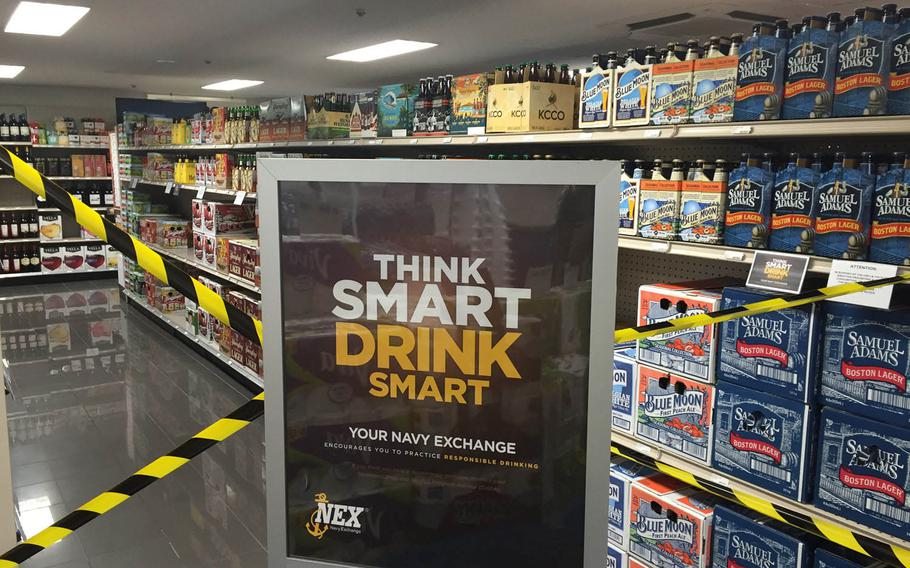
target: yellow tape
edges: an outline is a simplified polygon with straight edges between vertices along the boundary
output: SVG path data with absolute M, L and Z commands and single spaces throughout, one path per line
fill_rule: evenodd
M 141 267 L 166 284 L 169 284 L 164 265 L 164 261 L 162 256 L 148 247 L 136 238 L 131 236 L 132 241 L 135 249 L 138 263 Z
M 767 516 L 785 523 L 787 522 L 776 510 L 771 502 L 749 494 L 733 489 L 734 495 L 742 504 Z
M 79 200 L 71 197 L 74 206 L 76 221 L 83 227 L 102 240 L 107 241 L 106 229 L 104 225 L 102 216 Z
M 105 492 L 78 508 L 81 510 L 91 511 L 100 514 L 104 514 L 128 499 L 129 496 L 118 493 Z
M 195 438 L 202 438 L 212 440 L 221 441 L 232 435 L 250 423 L 244 421 L 224 418 L 219 420 L 196 435 Z
M 46 528 L 24 542 L 47 548 L 71 534 L 74 531 L 59 527 L 51 526 Z
M 144 467 L 135 474 L 138 475 L 144 475 L 159 478 L 159 479 L 171 473 L 188 462 L 189 459 L 171 456 L 162 456 Z
M 812 517 L 812 521 L 824 537 L 835 543 L 865 555 L 870 555 L 863 548 L 849 529 L 821 519 Z
M 24 185 L 30 190 L 43 198 L 46 198 L 46 192 L 43 180 L 40 173 L 34 168 L 22 160 L 11 151 L 6 150 L 13 166 L 13 175 L 18 182 Z
M 224 301 L 222 297 L 208 288 L 196 279 L 192 279 L 197 298 L 199 307 L 212 315 L 217 319 L 226 325 L 229 325 L 229 319 Z
M 655 462 L 658 470 L 680 480 L 689 485 L 702 489 L 705 489 L 698 481 L 693 474 L 684 470 L 677 468 L 661 462 Z
M 19 566 L 19 564 L 11 561 L 5 560 L 0 559 L 0 568 L 14 568 Z
M 906 549 L 891 545 L 891 549 L 896 559 L 901 562 L 902 565 L 906 567 L 910 567 L 910 552 Z

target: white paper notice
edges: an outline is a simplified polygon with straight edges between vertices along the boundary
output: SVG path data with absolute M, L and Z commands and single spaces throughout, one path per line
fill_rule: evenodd
M 202 199 L 204 196 L 206 191 L 206 187 L 204 186 L 200 186 L 197 190 L 196 195 L 196 199 Z
M 879 264 L 859 261 L 833 260 L 828 280 L 828 286 L 853 282 L 860 282 L 896 276 L 898 267 L 894 265 Z M 833 301 L 869 307 L 889 309 L 894 286 L 887 286 L 831 299 Z
M 242 191 L 238 191 L 235 195 L 235 197 L 233 203 L 235 205 L 240 205 L 243 203 L 244 199 L 246 196 L 246 192 Z

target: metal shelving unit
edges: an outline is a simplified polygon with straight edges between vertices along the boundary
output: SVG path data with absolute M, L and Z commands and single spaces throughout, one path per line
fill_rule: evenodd
M 152 244 L 148 244 L 149 248 L 153 249 L 163 255 L 199 269 L 216 278 L 238 286 L 248 291 L 260 294 L 260 288 L 249 282 L 234 275 L 229 274 L 219 270 L 197 259 L 192 249 L 171 249 Z
M 105 145 L 96 145 L 86 144 L 74 145 L 40 144 L 30 145 L 34 148 L 66 150 L 109 150 L 110 147 Z
M 131 183 L 135 180 L 137 184 L 158 186 L 167 188 L 168 185 L 181 191 L 188 191 L 198 194 L 200 187 L 194 185 L 184 184 L 180 184 L 170 181 L 157 181 L 131 177 L 127 176 L 120 176 L 121 182 L 127 182 Z M 230 189 L 226 189 L 210 188 L 206 187 L 203 195 L 216 195 L 234 197 L 240 192 Z M 256 199 L 256 193 L 245 193 L 244 202 Z
M 55 180 L 64 180 L 68 181 L 72 180 L 79 181 L 90 181 L 94 180 L 97 181 L 110 180 L 113 178 L 110 176 L 84 176 L 80 177 L 74 176 L 47 176 L 48 179 Z
M 83 275 L 99 273 L 100 274 L 108 274 L 117 272 L 116 268 L 112 269 L 100 269 L 88 271 L 66 272 L 59 272 L 52 274 L 41 272 L 11 273 L 5 274 L 0 274 L 0 280 L 4 279 L 25 278 L 30 277 L 53 276 Z

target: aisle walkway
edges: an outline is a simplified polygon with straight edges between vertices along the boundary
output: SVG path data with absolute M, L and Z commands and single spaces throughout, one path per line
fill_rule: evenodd
M 138 312 L 121 301 L 113 279 L 82 283 L 0 288 L 0 322 L 13 396 L 7 399 L 15 497 L 25 534 L 33 534 L 126 477 L 248 399 L 250 393 Z M 260 421 L 130 500 L 24 564 L 25 568 L 107 568 L 220 567 L 255 568 L 265 565 L 265 530 L 263 429 Z

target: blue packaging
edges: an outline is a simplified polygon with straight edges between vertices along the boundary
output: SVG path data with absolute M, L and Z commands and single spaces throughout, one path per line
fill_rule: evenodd
M 612 397 L 612 424 L 614 429 L 630 434 L 634 431 L 635 418 L 633 404 L 636 392 L 637 364 L 635 360 L 614 353 L 613 368 Z
M 751 159 L 730 173 L 728 184 L 727 209 L 724 225 L 724 244 L 728 246 L 764 249 L 767 245 L 770 228 L 770 220 L 774 174 L 770 171 L 760 166 L 757 160 Z
M 717 379 L 782 396 L 807 404 L 815 404 L 819 358 L 817 350 L 822 327 L 819 303 L 738 318 L 719 324 L 720 342 L 716 375 Z M 738 287 L 724 288 L 721 304 L 722 310 L 774 297 L 772 293 Z
M 905 501 L 908 487 L 908 459 L 910 455 L 910 440 L 905 429 L 824 407 L 820 420 L 820 447 L 816 489 L 814 503 L 819 508 L 889 534 L 906 539 L 910 536 L 910 505 Z
M 773 24 L 761 23 L 753 27 L 753 35 L 745 39 L 739 55 L 736 96 L 733 109 L 735 121 L 771 120 L 780 118 L 781 103 L 783 96 L 783 79 L 786 66 L 787 47 L 788 41 L 785 37 L 775 37 L 776 28 Z
M 652 81 L 652 64 L 640 64 L 636 57 L 641 58 L 641 54 L 636 54 L 632 49 L 627 55 L 624 65 L 616 70 L 615 81 L 612 126 L 628 126 L 649 124 L 650 119 L 650 92 Z
M 655 64 L 652 69 L 652 81 L 650 119 L 653 125 L 680 124 L 689 122 L 689 113 L 694 60 Z
M 903 307 L 884 310 L 826 301 L 821 372 L 821 400 L 824 405 L 835 407 L 860 415 L 906 427 L 910 424 L 910 395 L 907 391 L 907 379 L 910 374 L 910 308 Z
M 820 175 L 815 169 L 800 164 L 792 157 L 786 168 L 778 172 L 774 183 L 772 212 L 771 216 L 769 248 L 784 252 L 812 254 L 814 247 L 814 207 L 817 200 L 817 192 Z
M 607 568 L 628 568 L 629 564 L 629 557 L 627 552 L 615 547 L 612 544 L 608 546 L 608 557 Z
M 832 169 L 822 175 L 819 182 L 815 227 L 815 253 L 822 256 L 840 259 L 865 260 L 867 256 L 870 231 L 872 193 L 876 177 L 862 170 L 844 166 L 836 159 Z
M 907 184 L 910 180 L 910 170 L 897 166 L 878 176 L 875 188 L 873 192 L 872 219 L 869 256 L 872 261 L 906 266 L 910 265 L 910 189 Z
M 902 9 L 902 17 L 893 34 L 890 43 L 890 57 L 887 108 L 889 114 L 910 114 L 910 14 L 906 14 Z
M 789 43 L 787 58 L 787 73 L 784 88 L 784 98 L 782 110 L 782 119 L 828 118 L 832 115 L 834 81 L 837 64 L 838 32 L 826 29 L 826 19 L 819 17 L 811 17 L 809 24 L 803 31 L 793 36 Z
M 802 502 L 808 501 L 813 473 L 811 460 L 814 448 L 815 422 L 813 409 L 803 403 L 725 382 L 718 382 L 716 386 L 715 426 L 712 465 L 715 469 L 783 496 Z
M 887 565 L 870 557 L 859 554 L 830 542 L 826 542 L 823 547 L 817 547 L 814 552 L 814 561 L 813 568 L 887 568 Z
M 628 235 L 636 235 L 638 230 L 638 218 L 639 188 L 640 182 L 643 176 L 643 168 L 641 162 L 637 162 L 632 169 L 630 176 L 629 173 L 629 163 L 622 164 L 620 181 L 619 220 L 618 233 Z
M 785 528 L 758 515 L 744 509 L 737 510 L 723 505 L 717 505 L 714 510 L 714 524 L 712 562 L 712 568 L 808 568 L 810 560 L 808 543 L 787 533 L 797 532 L 790 528 Z
M 881 20 L 881 11 L 873 8 L 866 8 L 864 13 L 870 20 L 860 17 L 841 34 L 838 50 L 838 62 L 835 83 L 833 113 L 835 117 L 881 115 L 886 113 L 887 107 L 889 59 L 887 52 L 890 26 L 886 26 Z
M 631 491 L 632 484 L 636 481 L 658 475 L 657 473 L 636 462 L 620 458 L 611 460 L 610 469 L 610 476 L 608 522 L 608 542 L 624 550 L 629 550 L 629 534 Z

